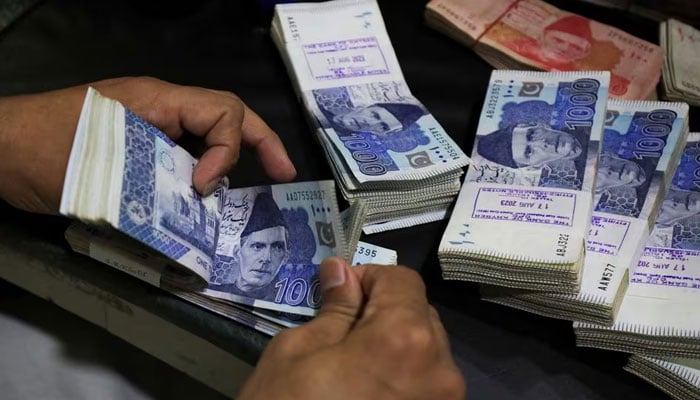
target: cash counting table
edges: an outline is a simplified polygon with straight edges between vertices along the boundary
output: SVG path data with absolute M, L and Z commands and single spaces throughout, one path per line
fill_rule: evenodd
M 298 171 L 298 180 L 333 179 L 329 168 L 304 119 L 283 63 L 269 36 L 271 13 L 269 2 L 193 1 L 147 2 L 137 1 L 44 0 L 0 34 L 0 95 L 39 92 L 111 77 L 147 75 L 182 84 L 234 91 L 281 136 Z M 259 357 L 269 338 L 257 331 L 190 304 L 109 267 L 72 252 L 63 238 L 68 219 L 27 214 L 2 204 L 0 224 L 0 275 L 5 281 L 49 301 L 40 306 L 65 308 L 226 395 L 234 395 Z M 454 357 L 465 378 L 470 399 L 664 399 L 664 393 L 621 369 L 628 357 L 624 354 L 576 347 L 571 323 L 539 317 L 479 300 L 476 284 L 442 281 L 436 253 L 446 220 L 411 228 L 363 237 L 368 242 L 397 250 L 400 263 L 419 270 L 426 282 L 430 299 L 439 312 L 450 337 Z M 472 141 L 492 68 L 469 49 L 423 24 L 424 1 L 380 1 L 383 17 L 409 87 L 468 155 L 471 151 Z M 657 22 L 580 2 L 552 1 L 557 6 L 618 27 L 652 42 L 657 42 Z M 239 164 L 230 174 L 232 186 L 246 186 L 270 183 L 253 154 L 244 150 Z M 691 111 L 691 130 L 697 129 L 697 110 Z

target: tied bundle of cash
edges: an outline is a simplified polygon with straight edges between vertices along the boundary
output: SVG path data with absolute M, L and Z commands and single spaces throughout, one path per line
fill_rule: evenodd
M 351 202 L 361 198 L 367 201 L 367 218 L 364 230 L 369 233 L 401 228 L 442 219 L 460 188 L 459 178 L 468 159 L 430 113 L 411 93 L 406 83 L 390 41 L 379 8 L 374 0 L 340 0 L 318 3 L 280 4 L 276 6 L 271 28 L 272 37 L 285 63 L 310 125 L 327 158 L 344 197 Z
M 646 242 L 687 139 L 688 131 L 688 106 L 684 103 L 675 103 L 610 100 L 607 105 L 605 128 L 596 176 L 594 210 L 588 235 L 580 291 L 576 294 L 566 294 L 519 290 L 483 285 L 481 289 L 483 299 L 551 317 L 611 325 L 627 286 L 629 269 L 636 265 Z
M 594 347 L 640 354 L 655 357 L 675 357 L 700 358 L 700 310 L 697 306 L 697 299 L 700 294 L 700 134 L 691 132 L 668 191 L 661 206 L 655 225 L 640 259 L 631 275 L 629 286 L 621 304 L 613 325 L 609 327 L 581 322 L 573 322 L 578 346 Z
M 700 399 L 700 360 L 676 358 L 662 359 L 637 355 L 631 355 L 624 369 L 650 383 L 664 392 L 673 398 L 679 400 Z
M 556 73 L 497 70 L 492 73 L 477 131 L 469 170 L 439 247 L 438 254 L 444 277 L 518 288 L 573 293 L 578 290 L 585 236 L 590 221 L 598 147 L 602 132 L 609 79 L 609 72 L 562 72 Z
M 663 97 L 669 100 L 684 101 L 696 106 L 700 106 L 700 73 L 697 68 L 700 63 L 700 31 L 675 19 L 670 19 L 660 24 L 660 42 L 665 54 L 662 70 Z
M 184 290 L 169 283 L 173 281 L 164 278 L 168 275 L 172 277 L 171 261 L 157 252 L 148 250 L 136 245 L 127 237 L 116 232 L 74 221 L 66 231 L 65 236 L 72 249 L 163 289 L 199 306 L 251 327 L 268 335 L 274 335 L 287 327 L 293 327 L 309 320 L 308 316 L 259 308 L 246 304 L 223 300 L 218 297 L 209 297 L 200 290 Z M 397 256 L 396 251 L 360 241 L 352 260 L 352 265 L 366 264 L 396 265 Z M 222 267 L 218 275 L 234 282 L 233 276 L 250 275 L 250 271 L 246 272 L 242 266 L 235 270 Z M 222 285 L 216 285 L 217 278 L 214 278 L 208 289 L 220 291 Z M 294 286 L 316 285 L 315 281 L 304 280 L 302 284 L 297 280 Z M 287 266 L 282 266 L 282 274 L 289 274 Z
M 158 252 L 154 260 L 166 274 L 145 274 L 153 284 L 181 287 L 195 279 L 206 295 L 255 306 L 312 315 L 319 305 L 318 268 L 322 260 L 334 254 L 348 258 L 345 232 L 341 224 L 333 181 L 305 182 L 228 190 L 224 182 L 211 195 L 203 199 L 192 187 L 192 172 L 197 160 L 156 128 L 115 101 L 104 97 L 90 87 L 87 92 L 69 160 L 61 203 L 61 213 L 104 228 L 124 237 L 124 242 L 109 238 L 96 245 L 96 253 L 109 258 L 111 249 L 133 247 L 135 242 L 142 250 Z M 123 268 L 127 273 L 134 268 Z
M 532 69 L 550 71 L 602 70 L 611 71 L 610 88 L 610 97 L 628 99 L 656 99 L 656 88 L 661 72 L 663 53 L 660 47 L 626 33 L 618 29 L 559 9 L 540 0 L 498 0 L 492 1 L 470 0 L 431 0 L 426 7 L 426 22 L 430 26 L 473 48 L 475 52 L 497 69 Z

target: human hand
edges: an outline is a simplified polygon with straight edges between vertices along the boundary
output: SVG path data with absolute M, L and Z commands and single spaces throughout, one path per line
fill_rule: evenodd
M 105 96 L 118 100 L 127 108 L 156 126 L 175 141 L 186 132 L 203 137 L 207 148 L 194 169 L 193 182 L 197 191 L 206 195 L 214 189 L 216 184 L 238 160 L 241 142 L 255 148 L 265 170 L 270 177 L 279 181 L 288 181 L 294 178 L 296 172 L 279 137 L 266 125 L 264 121 L 232 93 L 196 87 L 182 86 L 146 77 L 133 78 L 129 77 L 101 81 L 90 84 Z M 88 85 L 83 85 L 44 93 L 0 98 L 0 196 L 16 207 L 39 213 L 56 213 L 59 207 L 67 165 L 80 112 Z
M 320 274 L 324 303 L 317 317 L 303 326 L 281 332 L 267 346 L 254 372 L 241 391 L 237 400 L 261 400 L 265 399 L 288 400 L 427 399 L 453 400 L 466 398 L 464 379 L 452 360 L 446 333 L 435 310 L 427 302 L 424 285 L 418 274 L 405 267 L 368 265 L 352 268 L 341 259 L 333 257 L 323 261 Z

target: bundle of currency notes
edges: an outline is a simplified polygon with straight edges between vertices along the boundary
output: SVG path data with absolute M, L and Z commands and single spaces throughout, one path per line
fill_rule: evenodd
M 605 128 L 596 177 L 595 204 L 588 235 L 580 291 L 576 294 L 564 294 L 512 289 L 484 284 L 481 289 L 483 299 L 550 317 L 611 325 L 627 286 L 629 269 L 636 265 L 646 242 L 687 139 L 688 131 L 688 106 L 684 103 L 610 100 L 607 105 Z
M 411 93 L 406 83 L 386 30 L 379 7 L 375 0 L 340 0 L 318 3 L 276 4 L 271 30 L 271 35 L 284 61 L 313 133 L 320 143 L 344 197 L 349 201 L 363 199 L 367 201 L 366 233 L 402 228 L 444 218 L 460 187 L 460 178 L 468 159 L 431 114 Z
M 438 254 L 444 277 L 525 289 L 570 293 L 577 293 L 584 252 L 584 240 L 590 223 L 596 167 L 605 116 L 609 79 L 609 72 L 543 72 L 496 70 L 492 74 L 480 118 L 468 172 L 439 247 Z
M 245 304 L 208 296 L 201 290 L 185 290 L 177 284 L 177 274 L 172 270 L 171 261 L 157 252 L 141 248 L 126 236 L 119 234 L 115 231 L 88 225 L 75 221 L 66 231 L 65 236 L 73 251 L 83 254 L 169 292 L 194 304 L 241 323 L 269 335 L 275 335 L 284 328 L 296 326 L 309 320 L 308 316 L 259 308 Z M 394 265 L 397 261 L 396 251 L 365 242 L 359 242 L 352 260 L 352 265 L 367 264 Z M 216 278 L 208 288 L 215 291 L 222 285 L 215 285 Z M 224 275 L 231 275 L 235 271 L 222 271 Z
M 327 256 L 338 255 L 349 259 L 346 235 L 341 224 L 334 182 L 330 180 L 230 189 L 223 182 L 212 195 L 202 198 L 192 186 L 192 172 L 197 160 L 156 128 L 118 103 L 89 87 L 80 117 L 68 165 L 60 209 L 61 213 L 113 231 L 124 238 L 124 242 L 109 238 L 97 244 L 95 252 L 107 260 L 118 247 L 129 248 L 139 245 L 139 249 L 159 253 L 153 259 L 166 274 L 146 274 L 149 282 L 191 288 L 198 282 L 205 295 L 262 308 L 312 315 L 319 306 L 318 267 Z
M 696 106 L 700 106 L 700 72 L 698 68 L 700 61 L 700 31 L 689 25 L 673 19 L 660 23 L 660 42 L 665 54 L 662 70 L 662 91 L 662 97 L 669 100 L 684 101 Z
M 664 359 L 649 357 L 638 355 L 631 355 L 624 369 L 650 383 L 664 392 L 673 398 L 677 400 L 700 399 L 700 360 L 695 359 L 669 358 Z
M 663 53 L 660 47 L 615 28 L 557 8 L 539 0 L 431 0 L 426 7 L 425 16 L 427 24 L 468 46 L 495 68 L 514 69 L 530 69 L 550 71 L 601 70 L 611 71 L 610 97 L 628 99 L 656 99 L 656 88 L 661 72 Z
M 700 358 L 700 309 L 697 305 L 697 297 L 700 293 L 700 133 L 691 133 L 682 154 L 669 189 L 661 206 L 655 225 L 640 259 L 631 275 L 629 286 L 621 304 L 613 325 L 609 327 L 589 323 L 573 322 L 578 346 L 595 347 L 657 357 L 673 357 Z

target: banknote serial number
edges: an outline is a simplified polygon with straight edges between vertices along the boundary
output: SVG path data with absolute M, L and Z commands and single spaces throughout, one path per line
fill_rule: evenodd
M 499 84 L 503 82 L 500 80 L 496 80 L 492 88 L 485 106 L 485 116 L 488 118 L 494 118 L 496 111 L 496 109 L 500 95 L 501 86 Z
M 286 197 L 287 201 L 304 201 L 325 200 L 326 195 L 324 190 L 308 190 L 304 191 L 287 192 Z
M 607 291 L 607 289 L 611 281 L 615 271 L 616 267 L 615 265 L 608 263 L 604 269 L 600 279 L 598 289 L 603 291 Z
M 555 246 L 555 253 L 557 256 L 564 257 L 566 254 L 568 244 L 569 240 L 569 234 L 559 234 L 559 236 Z

